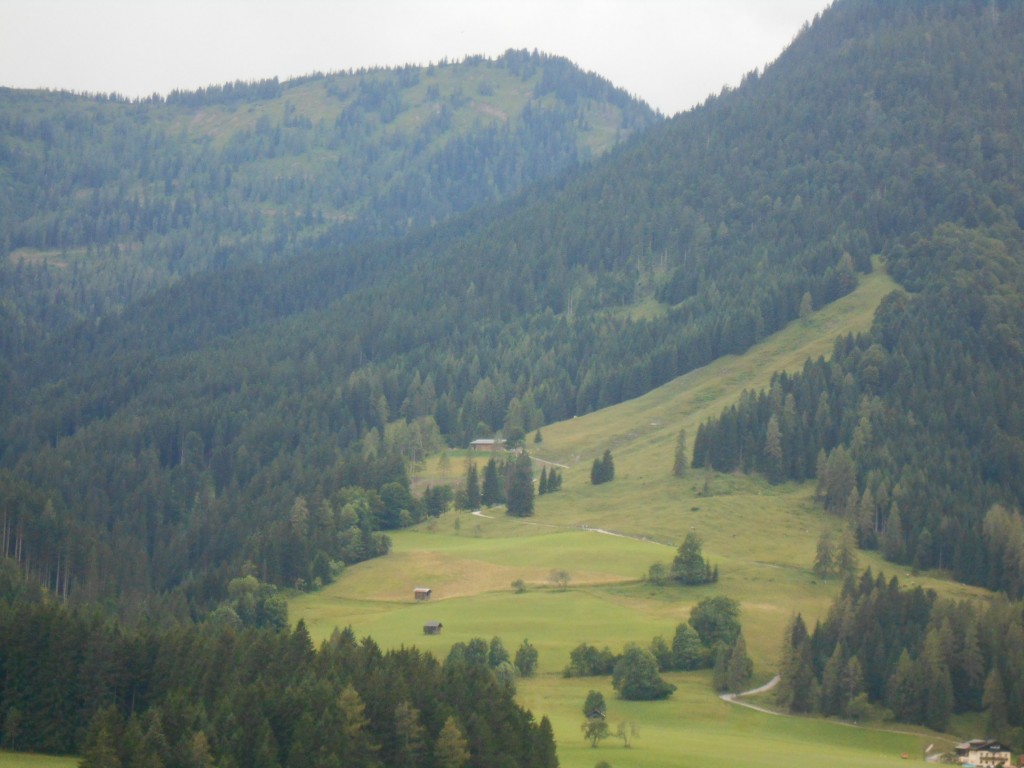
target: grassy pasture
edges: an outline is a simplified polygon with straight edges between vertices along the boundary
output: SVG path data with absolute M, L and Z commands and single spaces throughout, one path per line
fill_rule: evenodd
M 930 735 L 888 733 L 857 728 L 817 719 L 773 716 L 725 703 L 709 694 L 710 681 L 708 673 L 665 675 L 679 687 L 670 699 L 660 702 L 627 702 L 615 699 L 608 679 L 559 679 L 543 677 L 519 683 L 519 698 L 531 711 L 549 713 L 558 743 L 559 758 L 562 766 L 588 768 L 603 759 L 616 768 L 674 768 L 682 766 L 733 768 L 736 764 L 786 768 L 796 765 L 821 765 L 855 768 L 871 768 L 906 764 L 900 757 L 904 752 L 919 761 L 925 748 L 936 740 Z M 608 704 L 608 721 L 613 734 L 621 721 L 637 723 L 639 733 L 628 750 L 619 739 L 609 738 L 593 749 L 580 734 L 581 707 L 590 688 L 602 691 Z
M 289 603 L 292 619 L 304 618 L 315 640 L 327 637 L 335 626 L 352 626 L 358 637 L 369 635 L 384 648 L 415 645 L 443 658 L 454 642 L 499 636 L 512 654 L 525 637 L 539 650 L 539 676 L 520 682 L 519 699 L 536 714 L 551 717 L 563 767 L 583 768 L 603 759 L 615 766 L 735 765 L 784 766 L 808 762 L 838 766 L 895 766 L 904 752 L 918 761 L 937 735 L 882 732 L 809 718 L 779 717 L 727 704 L 713 695 L 707 673 L 669 675 L 679 689 L 667 702 L 634 703 L 615 700 L 608 678 L 565 680 L 560 675 L 571 649 L 583 641 L 619 652 L 626 642 L 647 643 L 658 634 L 670 642 L 675 628 L 701 598 L 723 593 L 740 601 L 744 631 L 760 682 L 774 674 L 784 626 L 798 610 L 811 625 L 823 616 L 840 585 L 815 578 L 810 569 L 821 529 L 841 530 L 841 521 L 827 517 L 813 501 L 813 484 L 770 485 L 758 478 L 691 471 L 684 479 L 670 473 L 677 433 L 686 428 L 691 444 L 700 423 L 737 399 L 743 390 L 766 387 L 774 370 L 798 370 L 806 358 L 829 354 L 836 335 L 868 329 L 877 302 L 896 286 L 878 269 L 852 295 L 769 338 L 741 357 L 725 358 L 628 403 L 544 428 L 542 445 L 527 444 L 535 458 L 563 466 L 564 490 L 538 498 L 533 519 L 508 519 L 500 509 L 482 511 L 490 517 L 452 513 L 393 535 L 394 549 L 390 556 L 348 568 L 337 582 L 318 593 L 298 596 Z M 705 539 L 704 555 L 720 567 L 720 582 L 704 587 L 655 587 L 642 579 L 653 562 L 671 563 L 676 548 L 690 529 Z M 613 732 L 619 719 L 636 720 L 641 734 L 631 750 L 612 738 L 594 751 L 579 733 L 582 702 L 590 688 L 602 690 L 609 704 Z M 459 482 L 465 470 L 465 454 L 449 452 L 446 466 L 437 456 L 420 471 L 419 483 Z M 918 583 L 955 598 L 982 594 L 936 575 L 896 573 L 904 584 Z M 616 480 L 600 486 L 589 485 L 590 465 L 608 447 L 614 452 Z M 569 589 L 560 591 L 548 578 L 554 568 L 570 572 Z M 861 563 L 892 574 L 895 569 L 870 553 L 860 553 Z M 412 601 L 413 586 L 431 586 L 435 597 L 425 604 Z M 422 624 L 441 620 L 444 634 L 424 637 Z M 510 584 L 520 578 L 528 591 L 516 595 Z
M 79 764 L 79 759 L 74 757 L 63 757 L 25 753 L 17 753 L 0 750 L 0 764 L 5 768 L 73 768 Z

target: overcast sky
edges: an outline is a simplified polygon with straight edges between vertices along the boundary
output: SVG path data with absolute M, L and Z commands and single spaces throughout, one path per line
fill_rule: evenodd
M 0 85 L 21 88 L 36 87 L 141 96 L 234 81 L 278 77 L 283 80 L 308 73 L 459 59 L 476 53 L 494 57 L 509 48 L 526 48 L 563 56 L 603 76 L 669 115 L 693 106 L 725 85 L 737 85 L 743 74 L 776 58 L 804 24 L 828 6 L 831 0 L 0 0 Z

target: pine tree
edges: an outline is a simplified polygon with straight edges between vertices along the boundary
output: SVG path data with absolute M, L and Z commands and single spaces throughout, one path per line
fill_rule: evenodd
M 903 722 L 920 723 L 923 718 L 924 692 L 922 684 L 924 681 L 919 669 L 919 665 L 912 660 L 905 647 L 900 656 L 895 669 L 888 681 L 886 688 L 886 704 L 896 717 Z
M 682 584 L 691 585 L 705 584 L 710 581 L 707 564 L 702 555 L 702 541 L 698 535 L 691 531 L 687 535 L 677 552 L 671 567 L 671 577 Z
M 941 732 L 946 730 L 953 711 L 954 699 L 953 685 L 949 669 L 946 665 L 938 661 L 929 659 L 927 673 L 926 698 L 924 724 L 933 729 Z
M 712 670 L 712 682 L 714 690 L 720 692 L 724 692 L 729 689 L 728 676 L 729 647 L 724 643 L 718 643 L 714 649 L 714 662 Z
M 819 707 L 821 714 L 828 716 L 839 715 L 842 711 L 844 706 L 843 687 L 843 673 L 846 667 L 842 642 L 836 644 L 832 654 L 825 666 L 822 675 Z
M 994 668 L 990 672 L 985 681 L 982 702 L 986 715 L 986 726 L 988 734 L 998 738 L 1006 731 L 1008 719 L 1007 714 L 1007 699 L 1001 675 L 998 669 Z
M 950 673 L 954 675 L 954 688 L 957 710 L 981 710 L 981 698 L 985 682 L 985 673 L 984 658 L 979 644 L 977 624 L 973 615 L 969 615 L 965 623 L 962 640 Z
M 728 689 L 735 692 L 742 692 L 749 683 L 753 673 L 753 663 L 748 655 L 744 636 L 741 630 L 729 654 L 726 669 L 726 678 Z
M 829 578 L 834 572 L 835 565 L 831 540 L 831 535 L 827 529 L 822 531 L 818 541 L 815 559 L 812 569 L 815 575 L 823 579 Z
M 549 492 L 554 492 L 560 490 L 562 486 L 562 482 L 563 478 L 561 473 L 556 469 L 552 468 L 552 469 L 549 475 L 548 484 L 548 488 Z
M 686 430 L 684 429 L 679 432 L 676 444 L 673 467 L 673 474 L 676 478 L 685 476 L 688 467 L 688 463 L 686 441 Z
M 497 463 L 494 457 L 491 457 L 485 466 L 481 495 L 481 504 L 485 506 L 493 506 L 501 503 L 505 500 L 499 477 Z
M 851 701 L 862 694 L 864 690 L 864 681 L 862 668 L 858 658 L 855 654 L 847 662 L 843 675 L 842 684 L 843 714 L 849 715 L 848 707 Z
M 434 746 L 434 753 L 437 764 L 442 768 L 463 768 L 469 761 L 470 753 L 466 739 L 454 716 L 449 716 L 442 727 Z
M 903 562 L 905 557 L 905 544 L 901 517 L 898 504 L 894 502 L 891 507 L 880 541 L 882 552 L 886 559 L 892 562 Z
M 848 527 L 841 536 L 838 550 L 835 554 L 834 563 L 834 572 L 842 578 L 853 576 L 856 572 L 858 568 L 858 561 L 856 553 L 856 544 L 853 532 Z
M 510 470 L 507 492 L 507 514 L 517 517 L 528 517 L 534 514 L 534 491 L 532 477 L 532 463 L 528 454 L 522 452 L 516 459 Z
M 613 480 L 615 476 L 615 470 L 613 458 L 610 450 L 606 450 L 602 458 L 602 474 L 603 482 L 609 482 Z
M 777 416 L 773 414 L 767 423 L 764 446 L 764 457 L 767 477 L 771 483 L 779 483 L 783 478 L 783 458 L 782 437 Z
M 475 510 L 479 508 L 481 503 L 481 494 L 477 467 L 475 461 L 470 461 L 467 471 L 466 490 L 467 503 L 470 510 Z
M 801 615 L 797 614 L 787 628 L 784 636 L 782 656 L 780 663 L 780 682 L 776 689 L 776 699 L 779 705 L 791 712 L 798 713 L 811 712 L 815 707 L 814 685 L 816 685 L 809 636 Z

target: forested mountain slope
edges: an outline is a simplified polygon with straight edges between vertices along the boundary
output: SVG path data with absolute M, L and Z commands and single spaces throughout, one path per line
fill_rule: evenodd
M 87 595 L 186 588 L 203 599 L 248 559 L 264 578 L 286 584 L 313 577 L 312 562 L 373 555 L 372 531 L 397 526 L 413 505 L 405 489 L 404 463 L 445 440 L 456 443 L 501 429 L 511 435 L 632 397 L 724 354 L 741 351 L 811 307 L 848 293 L 873 256 L 951 222 L 957 227 L 1016 226 L 1024 214 L 1021 192 L 1022 65 L 1024 10 L 1015 3 L 839 1 L 802 33 L 774 65 L 694 110 L 643 132 L 590 167 L 575 169 L 500 205 L 391 243 L 347 243 L 324 237 L 297 257 L 191 277 L 97 323 L 83 324 L 53 340 L 8 372 L 0 452 L 24 541 L 44 581 L 63 560 Z M 914 271 L 933 268 L 909 254 Z
M 1024 26 L 1020 6 L 987 3 L 931 7 L 929 33 L 915 38 L 918 47 L 945 51 L 933 60 L 935 86 L 941 86 L 943 118 L 934 125 L 934 142 L 944 141 L 960 162 L 921 166 L 914 177 L 895 183 L 928 186 L 932 193 L 893 213 L 913 224 L 894 231 L 881 245 L 892 275 L 912 293 L 891 296 L 880 309 L 871 333 L 837 343 L 832 359 L 809 363 L 800 376 L 776 376 L 770 391 L 750 395 L 702 428 L 693 448 L 694 463 L 728 471 L 737 468 L 762 471 L 775 479 L 817 477 L 826 508 L 848 519 L 862 547 L 880 548 L 887 559 L 921 568 L 948 568 L 957 579 L 1005 591 L 1017 599 L 1024 593 L 1024 523 L 1019 513 L 1024 500 L 1024 419 L 1021 412 L 1024 338 L 1024 201 L 1021 172 L 1024 137 L 1020 121 L 1024 90 L 1018 80 L 1006 81 L 998 73 L 1024 66 Z M 990 107 L 985 113 L 959 109 L 971 90 Z M 981 66 L 981 58 L 998 45 L 1003 68 Z M 892 37 L 903 51 L 916 45 L 914 37 Z M 924 205 L 932 215 L 917 220 L 910 208 Z M 913 143 L 905 151 L 921 151 Z
M 296 256 L 321 239 L 335 247 L 353 241 L 398 236 L 503 198 L 530 183 L 606 151 L 618 141 L 657 118 L 650 109 L 595 75 L 584 73 L 564 59 L 511 50 L 494 61 L 478 57 L 455 63 L 310 76 L 285 82 L 238 83 L 136 101 L 47 92 L 0 89 L 0 298 L 5 321 L 0 332 L 0 350 L 11 353 L 72 322 L 122 307 L 186 274 Z

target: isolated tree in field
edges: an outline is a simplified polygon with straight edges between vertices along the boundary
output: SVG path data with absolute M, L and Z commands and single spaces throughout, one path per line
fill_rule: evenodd
M 548 483 L 547 468 L 542 466 L 542 471 L 539 479 L 538 486 L 538 495 L 545 495 L 548 491 Z
M 711 582 L 713 574 L 711 567 L 702 556 L 702 541 L 696 533 L 690 531 L 679 548 L 671 568 L 671 575 L 674 580 L 687 585 L 697 585 Z
M 623 721 L 618 724 L 614 737 L 622 739 L 624 748 L 631 748 L 633 740 L 639 736 L 639 728 L 635 722 L 631 721 Z
M 711 648 L 721 642 L 728 647 L 732 645 L 740 631 L 739 616 L 739 602 L 724 596 L 717 596 L 703 599 L 691 609 L 689 622 L 697 632 L 704 646 Z
M 594 690 L 590 690 L 585 700 L 583 707 L 583 714 L 588 717 L 597 714 L 603 716 L 607 711 L 605 699 L 602 693 Z
M 558 586 L 560 590 L 564 591 L 566 589 L 571 577 L 568 571 L 561 569 L 553 569 L 549 575 L 549 580 Z
M 507 514 L 517 517 L 528 517 L 534 514 L 534 493 L 532 477 L 532 464 L 529 455 L 523 452 L 516 459 L 511 468 L 508 480 L 507 497 Z
M 673 475 L 676 477 L 683 477 L 686 473 L 688 466 L 688 462 L 686 440 L 686 433 L 685 429 L 679 432 L 676 444 L 673 467 Z
M 621 698 L 629 700 L 654 700 L 666 698 L 674 692 L 676 687 L 662 679 L 659 673 L 657 661 L 651 652 L 634 644 L 628 644 L 613 671 L 612 683 Z
M 584 734 L 584 738 L 590 742 L 592 748 L 596 748 L 599 742 L 610 735 L 609 727 L 606 721 L 602 718 L 587 718 L 581 725 L 581 730 Z
M 601 459 L 595 459 L 591 471 L 591 482 L 595 485 L 609 482 L 614 479 L 614 462 L 610 450 L 606 449 Z
M 530 677 L 535 673 L 538 662 L 539 655 L 537 649 L 525 638 L 515 655 L 514 664 L 521 677 Z

